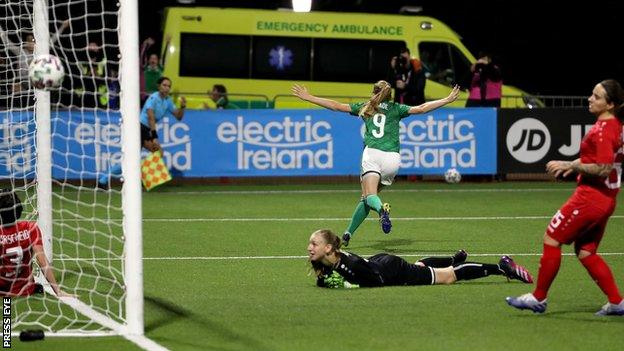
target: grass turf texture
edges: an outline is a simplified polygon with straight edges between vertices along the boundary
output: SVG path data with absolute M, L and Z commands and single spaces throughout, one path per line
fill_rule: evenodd
M 449 286 L 397 287 L 369 289 L 333 290 L 315 288 L 313 277 L 309 277 L 305 250 L 310 233 L 319 228 L 330 228 L 340 234 L 347 225 L 359 195 L 358 185 L 313 185 L 309 186 L 168 186 L 143 195 L 144 226 L 145 335 L 171 350 L 444 350 L 453 349 L 560 350 L 598 348 L 602 350 L 619 350 L 624 318 L 592 316 L 607 300 L 573 256 L 564 256 L 562 267 L 550 293 L 547 313 L 543 315 L 512 309 L 505 304 L 504 297 L 532 291 L 532 286 L 496 276 Z M 456 185 L 437 183 L 401 183 L 381 193 L 382 201 L 392 203 L 393 231 L 387 236 L 382 233 L 373 212 L 353 237 L 348 250 L 365 256 L 384 251 L 400 255 L 412 262 L 426 255 L 451 254 L 461 247 L 468 251 L 470 260 L 496 263 L 502 254 L 510 254 L 536 276 L 541 252 L 541 238 L 552 215 L 573 191 L 574 184 L 546 182 L 464 183 Z M 134 345 L 121 338 L 47 338 L 44 342 L 22 343 L 13 338 L 13 347 L 20 350 L 118 350 L 135 349 Z M 623 229 L 624 211 L 620 206 L 611 220 L 599 251 L 618 254 L 605 256 L 613 271 L 620 288 L 624 289 L 624 242 Z M 564 247 L 564 253 L 572 254 L 572 247 Z

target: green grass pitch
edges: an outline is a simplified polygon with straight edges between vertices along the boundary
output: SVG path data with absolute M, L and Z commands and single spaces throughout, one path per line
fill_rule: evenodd
M 343 185 L 268 186 L 167 186 L 143 195 L 145 322 L 146 336 L 171 350 L 567 350 L 575 349 L 621 350 L 624 317 L 597 317 L 593 315 L 607 300 L 575 258 L 570 247 L 565 247 L 562 267 L 550 293 L 547 313 L 540 315 L 508 308 L 503 298 L 532 291 L 532 286 L 495 276 L 448 286 L 398 287 L 366 289 L 334 290 L 316 288 L 305 258 L 307 242 L 311 232 L 320 228 L 330 228 L 340 233 L 345 229 L 359 196 L 359 184 Z M 364 256 L 387 251 L 413 261 L 426 255 L 449 254 L 460 248 L 466 249 L 472 261 L 497 262 L 501 254 L 510 254 L 536 276 L 541 250 L 541 239 L 550 218 L 573 191 L 573 183 L 537 182 L 463 183 L 456 185 L 437 183 L 400 183 L 381 193 L 382 201 L 392 203 L 393 232 L 384 236 L 372 213 L 353 238 L 348 250 Z M 119 337 L 96 338 L 47 338 L 42 342 L 23 343 L 13 338 L 13 348 L 20 350 L 134 350 L 137 346 Z M 612 268 L 619 286 L 624 290 L 624 209 L 620 206 L 611 220 L 600 250 Z

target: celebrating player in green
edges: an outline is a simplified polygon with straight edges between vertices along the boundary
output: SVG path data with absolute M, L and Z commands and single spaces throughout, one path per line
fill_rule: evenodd
M 392 225 L 389 217 L 390 205 L 382 202 L 378 195 L 383 186 L 391 185 L 399 169 L 400 163 L 400 143 L 399 134 L 400 120 L 412 114 L 422 114 L 443 106 L 456 100 L 459 93 L 459 87 L 455 86 L 450 94 L 445 98 L 428 102 L 417 106 L 410 106 L 397 103 L 391 101 L 391 87 L 389 83 L 382 80 L 374 84 L 372 95 L 368 102 L 349 104 L 344 104 L 333 100 L 317 97 L 310 94 L 306 87 L 295 84 L 292 88 L 293 94 L 301 99 L 332 110 L 346 112 L 362 118 L 366 127 L 364 139 L 365 147 L 362 155 L 360 176 L 362 191 L 361 198 L 356 207 L 349 225 L 342 238 L 344 247 L 348 245 L 350 239 L 372 209 L 379 214 L 381 227 L 384 233 L 388 234 L 391 230 Z

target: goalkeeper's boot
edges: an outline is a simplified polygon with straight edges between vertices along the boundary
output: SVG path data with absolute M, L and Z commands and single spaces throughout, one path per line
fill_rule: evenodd
M 546 309 L 547 305 L 547 299 L 540 301 L 537 300 L 532 293 L 528 293 L 517 297 L 507 297 L 506 301 L 509 305 L 518 309 L 523 310 L 527 309 L 532 311 L 535 313 L 544 313 Z
M 533 283 L 533 279 L 530 273 L 522 266 L 515 263 L 511 257 L 505 255 L 501 257 L 498 265 L 508 279 L 516 279 L 528 284 Z
M 468 255 L 466 251 L 462 249 L 459 249 L 453 256 L 453 265 L 456 264 L 462 263 L 466 261 Z
M 351 234 L 347 232 L 345 232 L 342 237 L 342 245 L 343 247 L 347 247 L 351 238 Z
M 382 231 L 386 234 L 390 233 L 392 226 L 389 213 L 391 208 L 390 204 L 386 203 L 385 202 L 382 206 L 380 213 L 379 212 L 380 217 L 379 221 L 381 226 Z
M 595 315 L 600 316 L 614 315 L 619 316 L 624 316 L 624 300 L 618 304 L 608 303 L 603 306 Z

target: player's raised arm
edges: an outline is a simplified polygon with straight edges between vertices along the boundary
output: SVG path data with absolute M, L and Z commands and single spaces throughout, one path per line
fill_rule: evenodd
M 179 100 L 180 102 L 180 108 L 176 109 L 174 109 L 173 113 L 174 117 L 178 120 L 182 120 L 183 116 L 184 116 L 184 112 L 186 108 L 186 99 L 184 96 L 180 96 Z
M 449 95 L 445 98 L 437 100 L 427 102 L 423 104 L 416 106 L 412 106 L 409 110 L 409 114 L 419 114 L 426 113 L 433 110 L 453 102 L 456 100 L 459 94 L 459 85 L 454 85 L 453 89 Z
M 306 87 L 302 85 L 294 84 L 292 88 L 292 93 L 301 99 L 331 110 L 336 111 L 347 112 L 351 112 L 351 107 L 347 104 L 340 103 L 334 100 L 317 97 L 309 93 Z

